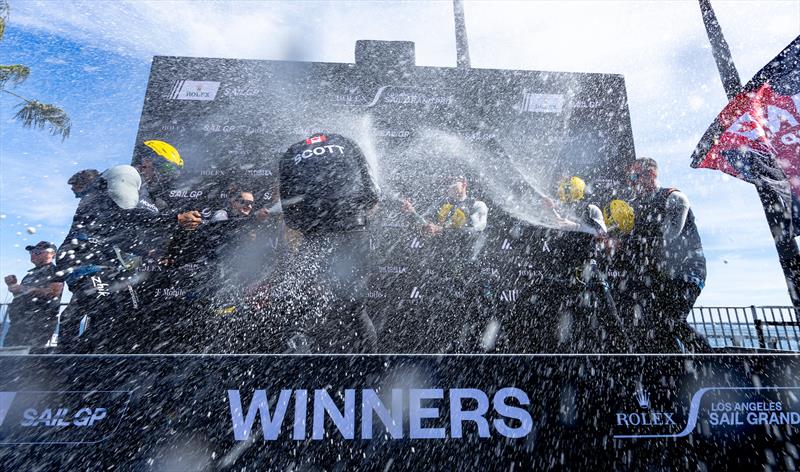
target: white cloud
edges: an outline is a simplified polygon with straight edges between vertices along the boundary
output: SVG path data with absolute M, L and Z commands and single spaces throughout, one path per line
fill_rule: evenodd
M 352 62 L 355 39 L 405 39 L 415 41 L 424 47 L 418 49 L 419 63 L 424 64 L 432 55 L 425 46 L 433 42 L 437 51 L 433 54 L 441 58 L 441 52 L 454 44 L 450 19 L 450 5 L 446 2 L 391 4 L 376 2 L 335 3 L 325 2 L 198 2 L 184 0 L 63 2 L 53 9 L 50 1 L 21 2 L 14 10 L 13 24 L 42 30 L 118 53 L 149 59 L 152 55 L 171 55 L 257 59 L 295 59 Z M 450 32 L 445 35 L 429 35 L 443 27 Z M 449 62 L 455 62 L 454 55 Z

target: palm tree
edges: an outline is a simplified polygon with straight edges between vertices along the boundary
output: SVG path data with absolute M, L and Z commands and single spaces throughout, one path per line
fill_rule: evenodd
M 21 122 L 24 127 L 31 127 L 43 129 L 47 126 L 52 135 L 61 135 L 62 141 L 69 136 L 71 128 L 71 122 L 66 112 L 55 105 L 43 103 L 37 100 L 29 99 L 7 89 L 7 86 L 14 87 L 25 81 L 30 74 L 30 70 L 26 65 L 17 64 L 13 65 L 0 65 L 0 91 L 14 96 L 22 100 L 14 118 Z M 6 24 L 9 18 L 10 9 L 7 0 L 0 0 L 0 40 L 2 40 Z

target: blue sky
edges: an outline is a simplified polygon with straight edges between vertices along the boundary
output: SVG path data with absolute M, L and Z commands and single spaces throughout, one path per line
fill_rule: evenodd
M 64 181 L 75 171 L 85 168 L 103 169 L 114 163 L 129 162 L 153 55 L 169 55 L 352 62 L 356 39 L 414 40 L 418 65 L 455 66 L 455 50 L 450 2 L 245 2 L 127 1 L 62 2 L 12 0 L 10 22 L 0 46 L 0 62 L 30 65 L 31 77 L 14 92 L 61 106 L 69 112 L 73 123 L 72 136 L 65 141 L 41 131 L 24 129 L 12 120 L 18 100 L 0 93 L 0 273 L 22 275 L 29 265 L 24 245 L 44 239 L 61 242 L 77 203 Z M 695 144 L 726 101 L 707 42 L 696 1 L 680 2 L 465 2 L 465 11 L 473 67 L 621 73 L 625 75 L 637 153 L 656 158 L 662 166 L 662 184 L 681 188 L 691 199 L 708 257 L 709 277 L 699 305 L 784 305 L 790 303 L 758 197 L 751 186 L 714 171 L 689 169 L 688 162 Z M 723 2 L 713 1 L 742 79 L 746 80 L 800 33 L 800 1 Z M 26 227 L 36 227 L 35 235 L 27 234 Z

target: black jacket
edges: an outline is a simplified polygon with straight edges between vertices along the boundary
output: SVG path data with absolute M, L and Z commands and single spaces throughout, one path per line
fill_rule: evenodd
M 133 256 L 145 256 L 151 247 L 150 240 L 153 236 L 148 230 L 153 220 L 158 214 L 158 210 L 148 202 L 141 200 L 135 209 L 122 209 L 110 198 L 102 183 L 83 198 L 73 219 L 73 223 L 67 236 L 58 251 L 56 263 L 58 269 L 68 284 L 82 278 L 81 274 L 92 266 L 105 272 L 113 272 L 124 271 L 123 261 L 127 261 Z
M 378 202 L 379 190 L 370 172 L 369 164 L 357 144 L 344 136 L 333 134 L 316 134 L 309 138 L 292 145 L 280 159 L 280 196 L 287 226 L 306 233 L 340 231 L 357 228 L 366 225 L 366 212 Z
M 670 279 L 679 279 L 703 287 L 706 276 L 706 262 L 699 233 L 693 213 L 689 208 L 685 224 L 680 233 L 671 242 L 664 239 L 663 222 L 667 217 L 667 199 L 677 189 L 669 188 L 660 188 L 648 198 L 641 198 L 634 201 L 636 220 L 634 229 L 630 236 L 633 241 L 635 251 L 641 265 L 644 270 L 663 275 Z

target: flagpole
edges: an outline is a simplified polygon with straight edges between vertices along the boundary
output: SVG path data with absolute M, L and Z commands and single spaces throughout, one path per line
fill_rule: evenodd
M 466 31 L 463 4 L 462 0 L 453 0 L 453 4 L 455 27 L 457 62 L 457 68 L 471 68 L 470 61 L 467 35 Z
M 791 301 L 795 308 L 800 309 L 800 295 L 798 291 L 800 276 L 800 252 L 787 223 L 790 219 L 787 213 L 790 209 L 784 207 L 779 197 L 764 185 L 755 185 L 769 225 L 784 274 Z M 742 90 L 741 80 L 732 59 L 730 50 L 709 0 L 698 0 L 704 24 L 724 89 L 729 100 L 738 95 Z

